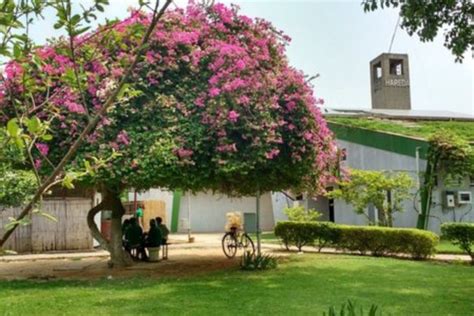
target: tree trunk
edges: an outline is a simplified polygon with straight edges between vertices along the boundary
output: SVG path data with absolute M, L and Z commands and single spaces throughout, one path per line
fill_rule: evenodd
M 102 189 L 103 198 L 102 202 L 90 210 L 87 216 L 87 222 L 92 234 L 93 238 L 97 240 L 102 248 L 108 251 L 110 255 L 109 267 L 118 267 L 131 266 L 133 262 L 129 254 L 123 249 L 122 240 L 122 216 L 126 213 L 120 200 L 119 193 L 111 191 L 107 189 Z M 95 215 L 104 210 L 108 210 L 112 211 L 111 240 L 108 242 L 100 232 L 94 220 Z
M 108 266 L 114 267 L 118 267 L 131 266 L 133 262 L 129 254 L 124 250 L 122 242 L 122 218 L 125 213 L 125 210 L 120 199 L 119 194 L 116 193 L 112 196 L 113 200 L 112 215 L 111 234 L 110 247 L 109 251 L 111 254 L 111 259 Z

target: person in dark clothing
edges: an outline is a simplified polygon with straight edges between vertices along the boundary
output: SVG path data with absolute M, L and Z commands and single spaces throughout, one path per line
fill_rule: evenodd
M 125 235 L 126 231 L 130 225 L 130 219 L 125 219 L 123 223 L 122 224 L 122 237 L 125 241 Z
M 125 243 L 126 245 L 125 250 L 131 254 L 131 249 L 137 249 L 137 256 L 139 259 L 140 255 L 144 260 L 146 258 L 146 254 L 144 249 L 143 240 L 143 233 L 142 229 L 138 224 L 136 218 L 131 218 L 130 223 L 125 233 Z
M 145 245 L 147 246 L 145 247 L 160 247 L 162 239 L 162 235 L 161 231 L 157 225 L 155 220 L 151 218 L 150 223 L 150 228 L 148 232 Z
M 157 217 L 156 219 L 157 227 L 160 229 L 162 237 L 162 245 L 165 245 L 167 242 L 169 233 L 169 229 L 167 228 L 165 224 L 162 223 L 162 219 L 161 217 Z

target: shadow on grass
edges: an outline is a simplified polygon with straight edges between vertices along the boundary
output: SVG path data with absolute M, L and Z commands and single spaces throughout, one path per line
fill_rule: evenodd
M 338 306 L 350 299 L 367 308 L 372 304 L 376 304 L 386 313 L 411 315 L 415 314 L 444 315 L 448 314 L 465 315 L 474 309 L 472 294 L 474 290 L 474 271 L 471 267 L 408 261 L 388 258 L 359 257 L 339 255 L 307 254 L 300 256 L 295 256 L 275 270 L 255 273 L 236 271 L 214 272 L 201 277 L 173 278 L 156 280 L 146 279 L 83 281 L 63 281 L 41 282 L 22 281 L 0 282 L 0 313 L 4 312 L 1 303 L 10 300 L 10 306 L 17 306 L 15 312 L 21 313 L 27 311 L 28 305 L 22 305 L 25 300 L 32 306 L 47 295 L 49 302 L 41 304 L 47 308 L 53 308 L 60 313 L 79 313 L 86 310 L 90 313 L 146 314 L 151 313 L 180 314 L 289 314 L 320 314 L 332 305 Z

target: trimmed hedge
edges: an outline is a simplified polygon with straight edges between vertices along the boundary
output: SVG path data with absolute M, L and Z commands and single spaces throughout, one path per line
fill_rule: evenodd
M 339 230 L 332 229 L 336 226 L 331 222 L 298 222 L 286 221 L 284 222 L 278 222 L 275 228 L 275 235 L 280 238 L 285 247 L 289 250 L 289 247 L 295 245 L 300 252 L 303 246 L 310 245 L 318 245 L 319 251 L 324 247 L 331 245 L 333 245 L 333 241 L 338 239 Z
M 316 245 L 321 251 L 321 247 L 332 246 L 338 249 L 353 251 L 357 251 L 363 254 L 370 253 L 375 256 L 383 256 L 401 253 L 407 254 L 416 259 L 424 259 L 435 253 L 435 248 L 439 241 L 439 237 L 435 234 L 431 232 L 417 229 L 399 228 L 394 228 L 370 226 L 357 226 L 339 225 L 328 222 L 286 222 L 278 222 L 275 228 L 275 235 L 280 238 L 287 249 L 292 245 L 296 246 L 299 250 L 306 245 Z
M 442 234 L 444 238 L 451 241 L 454 245 L 458 245 L 461 249 L 471 256 L 471 263 L 474 264 L 474 254 L 473 250 L 474 246 L 474 223 L 456 223 L 446 223 L 442 224 L 441 229 Z

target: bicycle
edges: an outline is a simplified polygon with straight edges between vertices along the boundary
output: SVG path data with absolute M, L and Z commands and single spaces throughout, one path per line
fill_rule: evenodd
M 234 258 L 236 254 L 238 249 L 244 249 L 244 253 L 250 252 L 252 256 L 255 252 L 255 247 L 253 242 L 249 235 L 245 232 L 241 233 L 236 227 L 232 227 L 230 232 L 225 233 L 222 239 L 222 248 L 224 253 L 229 259 Z

